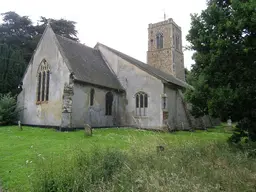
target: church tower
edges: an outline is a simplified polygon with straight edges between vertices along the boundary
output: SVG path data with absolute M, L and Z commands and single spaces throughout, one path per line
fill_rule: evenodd
M 147 64 L 159 69 L 169 74 L 173 74 L 176 77 L 184 81 L 185 81 L 184 58 L 182 48 L 182 32 L 180 27 L 170 18 L 164 21 L 152 24 L 153 23 L 149 24 L 148 31 L 148 43 L 147 60 Z

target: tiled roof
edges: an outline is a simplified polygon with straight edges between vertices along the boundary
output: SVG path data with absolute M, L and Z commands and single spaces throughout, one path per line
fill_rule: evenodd
M 65 56 L 68 60 L 71 69 L 74 73 L 74 76 L 76 80 L 83 82 L 102 86 L 120 90 L 124 90 L 123 89 L 115 74 L 113 74 L 103 59 L 99 50 L 89 47 L 77 42 L 61 36 L 56 35 L 58 41 Z

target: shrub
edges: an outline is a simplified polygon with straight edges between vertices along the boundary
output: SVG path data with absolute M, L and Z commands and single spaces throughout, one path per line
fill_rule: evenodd
M 14 97 L 9 93 L 7 94 L 0 94 L 0 125 L 3 125 L 10 124 L 17 120 L 18 112 L 18 110 L 16 110 L 16 101 L 15 97 Z

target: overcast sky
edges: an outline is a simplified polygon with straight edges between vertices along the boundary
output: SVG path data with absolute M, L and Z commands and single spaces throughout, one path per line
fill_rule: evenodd
M 190 13 L 200 13 L 206 6 L 206 0 L 121 0 L 73 0 L 69 1 L 63 0 L 45 0 L 41 1 L 33 0 L 10 0 L 6 1 L 1 1 L 0 8 L 0 13 L 10 11 L 14 11 L 21 15 L 27 15 L 35 22 L 40 16 L 44 16 L 48 18 L 60 19 L 61 18 L 76 21 L 77 23 L 78 36 L 81 42 L 91 47 L 92 47 L 98 42 L 102 43 L 136 58 L 146 63 L 147 39 L 147 32 L 148 24 L 161 21 L 164 19 L 164 11 L 168 18 L 173 18 L 176 23 L 182 28 L 183 47 L 188 44 L 185 39 L 186 36 L 190 27 Z M 191 59 L 192 52 L 188 51 L 184 51 L 184 57 L 185 67 L 190 68 L 191 64 L 195 62 Z

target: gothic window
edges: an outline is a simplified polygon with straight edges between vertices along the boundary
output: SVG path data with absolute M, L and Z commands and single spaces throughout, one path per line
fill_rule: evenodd
M 167 96 L 165 93 L 162 97 L 162 109 L 165 110 L 167 109 Z
M 38 75 L 38 79 L 37 83 L 38 81 L 37 94 L 37 101 L 40 101 L 41 95 L 41 73 L 39 73 Z
M 40 63 L 37 74 L 37 102 L 46 101 L 50 100 L 49 99 L 49 91 L 50 73 L 50 69 L 49 65 L 45 59 Z
M 148 95 L 146 93 L 142 92 L 138 92 L 135 96 L 136 112 L 136 116 L 146 116 L 147 112 L 148 104 Z
M 93 106 L 94 100 L 94 96 L 95 92 L 93 88 L 92 88 L 90 92 L 90 106 Z
M 105 115 L 110 116 L 112 115 L 112 110 L 113 98 L 113 94 L 110 92 L 109 91 L 106 95 L 105 99 L 106 101 L 106 110 L 105 108 L 106 112 L 105 110 Z
M 156 37 L 157 50 L 158 49 L 164 48 L 163 47 L 163 34 L 162 33 L 158 33 Z

